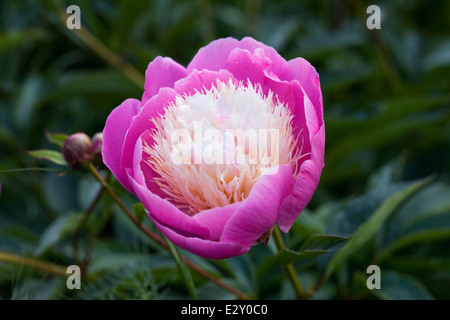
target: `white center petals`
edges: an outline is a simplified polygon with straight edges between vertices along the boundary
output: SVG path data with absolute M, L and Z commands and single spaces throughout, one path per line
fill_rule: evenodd
M 192 215 L 206 209 L 225 206 L 246 199 L 260 175 L 272 173 L 279 165 L 291 165 L 296 176 L 298 171 L 297 164 L 299 159 L 304 156 L 301 149 L 297 147 L 297 137 L 293 137 L 292 116 L 288 109 L 275 98 L 271 92 L 264 97 L 260 88 L 249 83 L 245 86 L 241 83 L 235 85 L 232 81 L 228 83 L 218 82 L 216 87 L 187 96 L 178 96 L 173 104 L 168 107 L 163 116 L 152 120 L 155 125 L 154 142 L 152 146 L 144 145 L 144 160 L 159 176 L 154 180 L 167 195 L 167 199 L 188 214 Z

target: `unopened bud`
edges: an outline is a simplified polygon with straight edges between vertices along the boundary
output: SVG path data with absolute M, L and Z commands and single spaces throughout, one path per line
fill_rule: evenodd
M 94 154 L 100 153 L 101 154 L 102 145 L 103 139 L 103 135 L 100 131 L 99 133 L 97 133 L 93 136 L 92 141 L 93 148 Z
M 95 134 L 92 139 L 93 148 L 94 152 L 93 158 L 93 162 L 97 167 L 101 168 L 105 167 L 104 166 L 102 158 L 102 149 L 103 135 L 101 132 Z
M 89 137 L 85 134 L 80 132 L 71 135 L 67 138 L 62 148 L 62 153 L 68 165 L 74 169 L 79 169 L 87 167 L 92 160 L 93 152 L 93 146 L 91 141 Z

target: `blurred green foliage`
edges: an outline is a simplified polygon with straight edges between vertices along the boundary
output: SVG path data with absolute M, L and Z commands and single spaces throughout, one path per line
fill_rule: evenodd
M 217 38 L 251 36 L 275 48 L 287 59 L 301 56 L 310 61 L 320 74 L 323 93 L 326 129 L 326 164 L 318 190 L 308 208 L 302 213 L 285 239 L 289 251 L 276 254 L 274 243 L 256 246 L 246 255 L 222 261 L 208 261 L 181 251 L 185 255 L 229 284 L 255 298 L 266 299 L 290 299 L 296 297 L 278 261 L 288 261 L 294 264 L 304 288 L 311 289 L 319 283 L 314 299 L 450 299 L 450 96 L 450 2 L 445 0 L 421 1 L 377 1 L 382 13 L 381 30 L 367 30 L 366 25 L 368 1 L 287 1 L 206 1 L 157 0 L 151 1 L 114 1 L 2 0 L 0 6 L 0 250 L 64 266 L 83 260 L 90 276 L 83 278 L 82 290 L 69 291 L 64 278 L 21 265 L 0 261 L 0 299 L 180 299 L 192 297 L 192 289 L 199 298 L 216 299 L 236 297 L 194 272 L 189 272 L 167 252 L 161 250 L 138 230 L 107 197 L 103 197 L 80 232 L 77 228 L 100 187 L 92 178 L 74 173 L 60 174 L 66 168 L 31 157 L 26 151 L 57 148 L 46 139 L 46 131 L 60 133 L 84 132 L 91 135 L 102 130 L 108 113 L 126 98 L 141 98 L 143 83 L 139 83 L 148 63 L 158 55 L 168 56 L 186 66 L 200 47 Z M 81 7 L 82 28 L 94 39 L 94 44 L 65 27 L 65 10 L 70 3 Z M 366 269 L 371 263 L 381 267 L 381 290 L 368 290 Z M 122 195 L 131 209 L 136 201 L 123 191 Z M 75 249 L 73 238 L 79 236 L 79 247 Z M 153 230 L 153 226 L 144 218 L 143 223 Z M 108 49 L 98 51 L 99 43 Z

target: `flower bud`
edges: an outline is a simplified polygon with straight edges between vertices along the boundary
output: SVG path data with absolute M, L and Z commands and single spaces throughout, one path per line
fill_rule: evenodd
M 101 154 L 102 145 L 103 141 L 103 136 L 102 132 L 98 132 L 100 133 L 97 133 L 93 136 L 92 141 L 93 148 L 94 154 Z
M 69 136 L 66 140 L 62 148 L 62 154 L 68 165 L 74 169 L 79 169 L 84 168 L 88 166 L 92 159 L 93 153 L 93 147 L 92 143 L 90 139 L 86 134 L 78 132 Z
M 105 167 L 104 166 L 102 158 L 102 150 L 103 138 L 103 134 L 104 133 L 100 132 L 94 135 L 92 139 L 93 151 L 94 151 L 93 158 L 93 162 L 97 167 L 101 168 Z

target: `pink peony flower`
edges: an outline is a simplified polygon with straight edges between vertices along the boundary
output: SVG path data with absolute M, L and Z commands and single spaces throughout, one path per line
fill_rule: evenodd
M 317 187 L 324 164 L 325 132 L 323 118 L 323 105 L 319 77 L 315 69 L 303 57 L 286 61 L 272 48 L 248 37 L 240 41 L 230 38 L 215 40 L 200 50 L 186 68 L 169 58 L 158 57 L 149 64 L 146 72 L 145 91 L 141 100 L 127 99 L 109 115 L 103 133 L 103 161 L 123 186 L 143 203 L 151 220 L 166 237 L 180 247 L 205 258 L 222 259 L 243 254 L 249 251 L 252 245 L 263 240 L 277 223 L 283 232 L 288 232 L 295 220 L 311 199 Z

